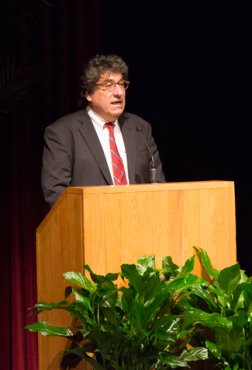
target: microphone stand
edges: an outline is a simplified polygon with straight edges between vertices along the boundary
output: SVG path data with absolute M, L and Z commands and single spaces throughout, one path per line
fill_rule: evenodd
M 142 128 L 141 126 L 137 126 L 137 131 L 142 133 L 149 155 L 150 159 L 150 166 L 149 171 L 150 171 L 149 175 L 149 179 L 151 184 L 155 184 L 156 182 L 156 170 L 154 158 L 146 139 L 146 138 L 142 130 Z
M 151 157 L 150 166 L 150 182 L 151 184 L 155 184 L 156 182 L 156 170 L 153 156 Z

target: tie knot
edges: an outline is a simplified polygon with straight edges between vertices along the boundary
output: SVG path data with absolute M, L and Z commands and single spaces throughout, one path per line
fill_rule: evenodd
M 107 128 L 111 130 L 112 129 L 113 130 L 115 126 L 114 123 L 110 122 L 106 122 L 104 125 L 104 128 Z

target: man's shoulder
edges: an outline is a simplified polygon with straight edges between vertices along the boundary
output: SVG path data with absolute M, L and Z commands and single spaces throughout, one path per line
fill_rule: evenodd
M 80 110 L 75 112 L 74 112 L 64 116 L 62 116 L 57 119 L 52 123 L 47 127 L 49 127 L 66 129 L 68 128 L 69 129 L 73 128 L 77 125 L 79 124 L 83 124 L 86 120 L 89 120 L 89 117 L 85 110 Z
M 139 116 L 135 114 L 127 112 L 124 112 L 123 116 L 123 120 L 126 121 L 127 121 L 131 124 L 135 124 L 137 127 L 140 124 L 144 126 L 149 126 L 150 124 L 146 120 Z

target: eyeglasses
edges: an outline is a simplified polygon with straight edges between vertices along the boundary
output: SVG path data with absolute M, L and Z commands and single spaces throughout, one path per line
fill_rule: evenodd
M 117 84 L 121 89 L 125 90 L 129 87 L 130 81 L 124 80 L 121 81 L 117 82 L 111 81 L 107 81 L 103 83 L 97 84 L 95 85 L 98 86 L 101 90 L 105 91 L 112 92 L 115 90 Z

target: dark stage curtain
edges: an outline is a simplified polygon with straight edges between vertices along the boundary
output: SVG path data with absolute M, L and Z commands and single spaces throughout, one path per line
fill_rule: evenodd
M 98 0 L 89 1 L 81 0 L 40 1 L 36 0 L 18 1 L 2 1 L 0 13 L 0 41 L 1 45 L 0 58 L 1 63 L 0 80 L 1 114 L 0 118 L 1 152 L 1 183 L 0 200 L 1 210 L 0 214 L 1 234 L 0 263 L 1 267 L 0 344 L 1 351 L 0 368 L 6 370 L 37 370 L 37 335 L 24 330 L 25 325 L 33 321 L 28 308 L 36 304 L 36 275 L 35 230 L 44 217 L 48 210 L 42 198 L 40 187 L 40 173 L 43 135 L 44 127 L 59 116 L 76 110 L 79 94 L 79 78 L 83 64 L 93 55 L 100 51 L 100 5 Z

